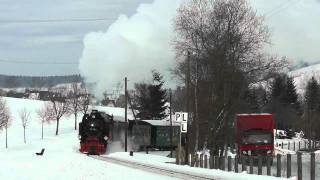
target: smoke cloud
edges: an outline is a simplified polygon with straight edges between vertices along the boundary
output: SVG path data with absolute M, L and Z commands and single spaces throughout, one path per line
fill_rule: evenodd
M 120 15 L 118 18 L 106 31 L 92 32 L 86 35 L 84 39 L 84 47 L 79 67 L 81 75 L 85 78 L 86 83 L 94 83 L 93 92 L 97 97 L 101 97 L 102 93 L 106 90 L 110 90 L 119 82 L 123 82 L 124 78 L 128 77 L 130 84 L 150 79 L 151 75 L 151 70 L 155 69 L 164 75 L 168 80 L 169 70 L 175 63 L 175 56 L 172 44 L 172 40 L 174 35 L 173 19 L 176 15 L 176 11 L 179 5 L 179 0 L 156 0 L 150 4 L 141 4 L 137 9 L 136 13 L 128 18 L 126 15 Z

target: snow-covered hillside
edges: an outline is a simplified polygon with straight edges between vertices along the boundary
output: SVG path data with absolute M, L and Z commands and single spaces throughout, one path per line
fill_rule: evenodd
M 307 84 L 307 81 L 313 76 L 318 80 L 320 80 L 320 64 L 317 64 L 302 68 L 289 72 L 289 75 L 294 78 L 295 83 L 297 88 L 297 90 L 299 94 L 303 94 L 304 92 L 304 90 Z

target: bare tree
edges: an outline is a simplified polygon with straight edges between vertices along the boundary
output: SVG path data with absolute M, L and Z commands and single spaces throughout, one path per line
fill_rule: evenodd
M 5 100 L 3 100 L 0 96 L 0 129 L 5 128 L 6 138 L 6 148 L 8 148 L 8 141 L 7 134 L 8 126 L 9 128 L 11 122 L 11 118 L 10 111 L 7 105 Z
M 59 124 L 61 117 L 65 116 L 70 114 L 70 110 L 68 101 L 66 99 L 65 92 L 61 89 L 50 89 L 49 94 L 49 101 L 51 102 L 46 103 L 45 106 L 46 113 L 50 115 L 49 117 L 48 117 L 50 121 L 55 120 L 56 122 L 56 133 L 54 134 L 58 135 L 59 128 Z
M 190 61 L 189 62 L 179 61 L 174 73 L 185 82 L 188 73 L 190 76 L 190 88 L 191 94 L 190 105 L 193 110 L 193 116 L 192 133 L 195 146 L 193 150 L 198 150 L 198 144 L 207 144 L 214 154 L 220 149 L 224 149 L 226 135 L 224 133 L 228 131 L 232 126 L 233 117 L 238 108 L 239 102 L 241 97 L 250 84 L 254 83 L 269 77 L 268 75 L 280 70 L 285 64 L 285 60 L 266 55 L 262 50 L 269 42 L 269 36 L 268 27 L 264 24 L 263 17 L 257 15 L 245 0 L 189 0 L 182 4 L 178 11 L 175 25 L 178 36 L 175 42 L 177 56 L 180 57 L 188 52 Z
M 85 88 L 83 93 L 81 93 L 80 98 L 80 111 L 84 114 L 86 114 L 88 112 L 90 103 L 90 95 L 87 91 Z
M 79 83 L 73 83 L 71 87 L 71 91 L 69 92 L 68 99 L 70 106 L 70 113 L 74 114 L 75 120 L 75 130 L 77 130 L 77 116 L 78 114 L 81 110 L 81 89 Z
M 38 118 L 40 119 L 41 123 L 41 139 L 43 139 L 44 131 L 44 123 L 49 123 L 52 119 L 56 119 L 54 117 L 54 115 L 50 109 L 47 108 L 51 107 L 45 104 L 42 108 L 37 111 Z M 53 114 L 50 114 L 51 113 Z
M 26 128 L 28 125 L 30 118 L 30 112 L 26 110 L 28 109 L 24 108 L 19 112 L 19 114 L 22 124 L 24 132 L 24 143 L 26 143 L 26 136 L 25 134 Z

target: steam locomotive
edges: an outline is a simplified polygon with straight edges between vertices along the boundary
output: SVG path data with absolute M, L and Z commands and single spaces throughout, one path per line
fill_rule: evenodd
M 175 124 L 171 128 L 169 122 L 170 121 L 156 120 L 129 120 L 128 127 L 125 122 L 120 120 L 119 117 L 107 114 L 101 111 L 94 110 L 89 114 L 85 114 L 79 124 L 80 152 L 88 154 L 93 154 L 98 155 L 106 153 L 108 141 L 119 142 L 124 146 L 124 133 L 126 128 L 128 128 L 128 140 L 132 149 L 136 151 L 141 151 L 146 149 L 165 150 L 172 150 L 177 147 L 179 135 L 180 127 L 179 125 Z M 170 133 L 171 129 L 173 132 L 172 145 L 170 139 Z
M 100 155 L 105 153 L 107 148 L 108 140 L 110 137 L 110 127 L 112 123 L 113 119 L 113 116 L 101 113 L 96 110 L 91 110 L 93 111 L 89 114 L 85 114 L 82 119 L 82 122 L 79 123 L 79 130 L 80 148 L 80 152 L 88 154 Z

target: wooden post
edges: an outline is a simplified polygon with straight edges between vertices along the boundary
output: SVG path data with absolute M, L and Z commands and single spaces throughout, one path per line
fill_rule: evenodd
M 246 171 L 246 159 L 247 159 L 244 155 L 241 159 L 242 169 L 241 168 L 242 172 L 245 171 Z
M 194 166 L 199 167 L 199 157 L 197 153 L 196 155 L 196 156 L 195 160 L 196 158 L 195 163 L 196 165 Z
M 194 155 L 192 154 L 190 154 L 191 157 L 190 162 L 190 166 L 193 167 L 194 167 Z
M 169 112 L 170 116 L 169 115 L 170 121 L 170 140 L 171 152 L 170 157 L 172 158 L 173 141 L 173 133 L 172 118 L 172 92 L 170 88 L 169 91 L 169 104 L 170 104 L 169 108 Z M 191 162 L 191 159 L 190 160 Z
M 228 156 L 228 171 L 231 171 L 232 169 L 232 167 L 231 156 Z
M 281 177 L 281 155 L 279 154 L 277 154 L 277 176 L 275 177 Z
M 291 176 L 291 154 L 287 154 L 287 178 L 290 178 Z
M 128 97 L 127 90 L 127 77 L 125 77 L 125 152 L 127 152 L 127 141 L 128 131 L 127 112 L 127 101 Z
M 304 145 L 304 149 L 306 149 L 307 145 L 307 144 L 306 140 L 304 144 L 306 145 Z
M 262 157 L 260 156 L 258 156 L 258 175 L 262 175 Z
M 288 150 L 290 150 L 290 142 L 288 142 Z
M 250 164 L 249 173 L 252 174 L 253 174 L 253 158 L 251 155 L 249 158 L 249 166 Z
M 297 156 L 298 170 L 298 180 L 302 180 L 302 156 L 301 158 L 302 153 L 301 152 L 297 152 Z
M 215 161 L 214 165 L 215 163 L 214 168 L 217 169 L 219 168 L 219 156 L 215 156 L 214 159 L 214 163 Z
M 206 165 L 208 165 L 207 161 L 208 161 L 207 155 L 205 155 L 204 158 L 204 168 L 208 168 L 208 166 Z
M 235 159 L 234 168 L 236 173 L 238 173 L 238 162 L 239 158 L 236 154 Z
M 221 170 L 225 170 L 225 157 L 224 156 L 220 156 L 220 168 Z
M 270 176 L 271 174 L 271 161 L 273 157 L 271 156 L 267 156 L 267 175 Z
M 311 168 L 310 172 L 311 174 L 310 173 L 311 180 L 315 180 L 315 154 L 313 151 L 311 154 Z
M 300 141 L 299 140 L 298 145 L 298 150 L 302 149 L 301 148 L 300 144 L 301 145 Z
M 293 149 L 295 152 L 295 140 L 293 143 Z
M 283 149 L 283 145 L 284 145 L 282 141 L 281 146 L 282 150 Z
M 211 155 L 210 158 L 209 162 L 210 164 L 210 169 L 214 169 L 214 156 Z
M 200 157 L 200 168 L 203 168 L 203 154 L 201 154 Z

